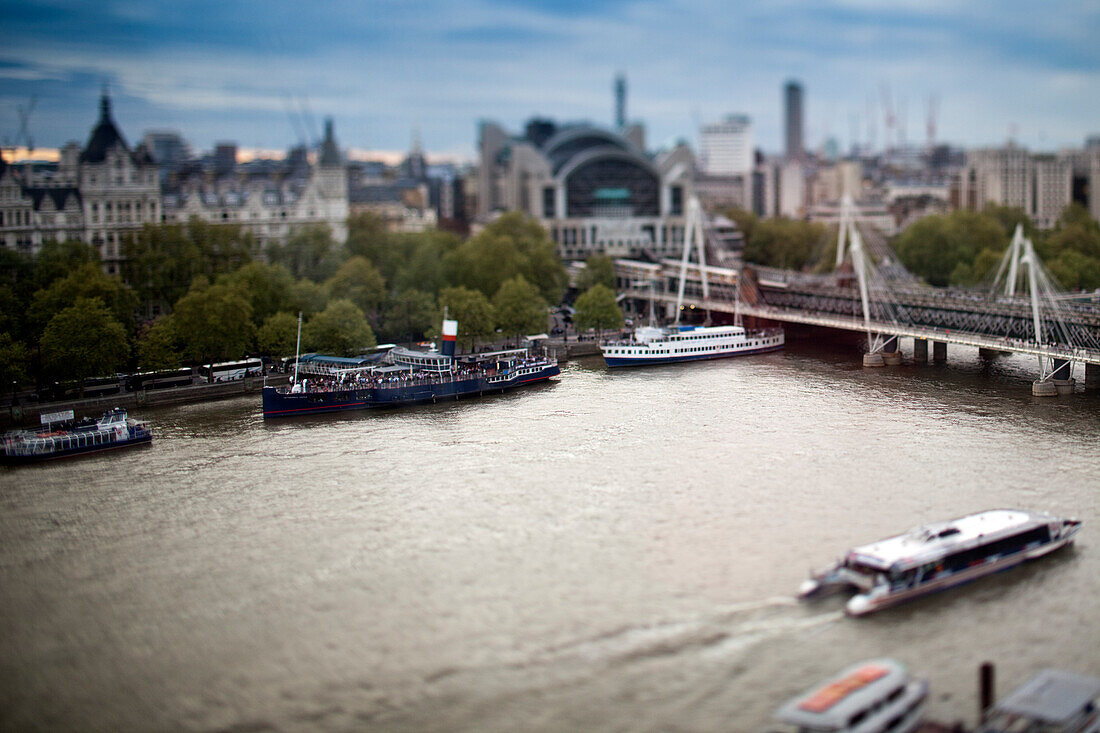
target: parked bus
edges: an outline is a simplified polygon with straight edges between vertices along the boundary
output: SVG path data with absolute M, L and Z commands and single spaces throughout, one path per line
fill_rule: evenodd
M 226 362 L 201 367 L 200 373 L 209 382 L 222 382 L 238 380 L 253 376 L 261 376 L 263 372 L 263 361 L 259 358 L 251 358 L 238 361 Z
M 194 374 L 192 368 L 182 368 L 178 369 L 160 370 L 139 373 L 131 375 L 127 380 L 127 388 L 132 391 L 189 386 L 193 383 Z

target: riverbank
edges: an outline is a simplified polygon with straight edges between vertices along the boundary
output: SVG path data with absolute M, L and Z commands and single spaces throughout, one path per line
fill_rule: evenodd
M 0 427 L 6 428 L 38 425 L 40 414 L 73 410 L 77 417 L 88 416 L 98 417 L 101 413 L 114 407 L 132 408 L 137 407 L 166 406 L 230 398 L 253 393 L 258 394 L 265 383 L 265 378 L 251 377 L 232 381 L 153 390 L 142 390 L 86 399 L 59 402 L 13 405 L 0 412 Z M 275 373 L 266 376 L 266 384 L 276 386 L 287 384 L 291 375 Z

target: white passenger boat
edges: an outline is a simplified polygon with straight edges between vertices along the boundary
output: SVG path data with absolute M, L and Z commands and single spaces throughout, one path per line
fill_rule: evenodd
M 777 720 L 789 727 L 784 730 L 802 733 L 907 733 L 914 730 L 920 721 L 928 691 L 926 680 L 912 678 L 903 665 L 893 659 L 878 659 L 851 666 L 829 681 L 787 702 L 774 714 Z
M 979 729 L 981 733 L 1015 733 L 1036 731 L 1042 733 L 1100 733 L 1100 678 L 1092 677 L 1054 669 L 1044 669 L 995 705 Z
M 847 612 L 852 615 L 864 614 L 930 593 L 952 587 L 1048 554 L 1072 542 L 1081 526 L 1080 520 L 1055 518 L 1045 513 L 1001 509 L 984 512 L 949 521 L 921 526 L 907 533 L 855 548 L 831 567 L 815 574 L 801 585 L 800 596 L 806 597 L 849 588 L 861 591 L 847 603 Z
M 0 437 L 0 462 L 11 464 L 23 464 L 150 443 L 152 439 L 152 431 L 146 422 L 129 418 L 125 409 L 115 408 L 108 411 L 99 420 L 89 419 L 76 421 L 72 409 L 62 413 L 45 414 L 41 416 L 43 426 L 38 429 L 25 429 L 7 433 Z
M 606 341 L 599 345 L 606 364 L 610 367 L 635 366 L 721 358 L 767 352 L 782 348 L 784 344 L 784 333 L 782 329 L 773 329 L 748 331 L 740 325 L 700 327 L 686 326 L 671 330 L 652 327 L 638 327 L 631 339 L 624 341 Z

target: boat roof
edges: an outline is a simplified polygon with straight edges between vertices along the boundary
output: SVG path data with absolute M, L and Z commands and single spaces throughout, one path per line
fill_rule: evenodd
M 1054 725 L 1065 723 L 1083 711 L 1087 705 L 1100 697 L 1100 678 L 1092 677 L 1055 669 L 1043 669 L 994 706 L 994 712 L 1024 717 L 1032 720 Z
M 681 326 L 670 329 L 648 326 L 637 328 L 634 333 L 636 339 L 654 341 L 679 340 L 709 336 L 715 336 L 733 333 L 742 333 L 746 330 L 742 326 L 730 325 L 704 327 L 692 326 Z
M 456 355 L 457 359 L 464 362 L 470 362 L 497 359 L 503 357 L 512 357 L 528 355 L 530 353 L 527 347 L 486 352 L 479 352 Z
M 437 352 L 415 350 L 400 346 L 396 346 L 390 352 L 390 359 L 418 359 L 424 362 L 443 363 L 449 363 L 453 357 Z
M 1013 509 L 999 509 L 979 513 L 944 522 L 927 524 L 903 534 L 851 549 L 846 559 L 879 570 L 910 567 L 937 559 L 953 551 L 981 545 L 991 541 L 1051 521 L 1048 515 Z
M 817 729 L 847 729 L 849 719 L 855 714 L 870 707 L 874 701 L 884 697 L 908 679 L 908 672 L 902 664 L 893 659 L 883 658 L 862 662 L 848 667 L 825 683 L 809 690 L 785 703 L 774 716 L 783 722 L 802 727 Z

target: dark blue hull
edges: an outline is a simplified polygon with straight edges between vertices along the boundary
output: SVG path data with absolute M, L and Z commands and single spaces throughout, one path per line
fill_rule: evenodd
M 386 407 L 399 407 L 502 392 L 548 379 L 561 373 L 557 365 L 548 365 L 540 370 L 508 378 L 490 378 L 480 377 L 457 381 L 306 393 L 283 393 L 270 386 L 262 389 L 263 418 L 272 418 Z
M 3 455 L 2 462 L 11 465 L 19 465 L 42 462 L 57 459 L 102 452 L 146 444 L 151 444 L 152 438 L 151 432 L 139 436 L 102 444 L 87 446 L 81 446 L 47 453 Z
M 604 355 L 604 360 L 608 367 L 622 367 L 655 365 L 694 361 L 728 358 L 757 354 L 779 350 L 783 348 L 783 344 L 746 350 L 711 354 L 698 354 L 674 356 L 674 355 L 655 357 L 637 358 L 619 357 Z

